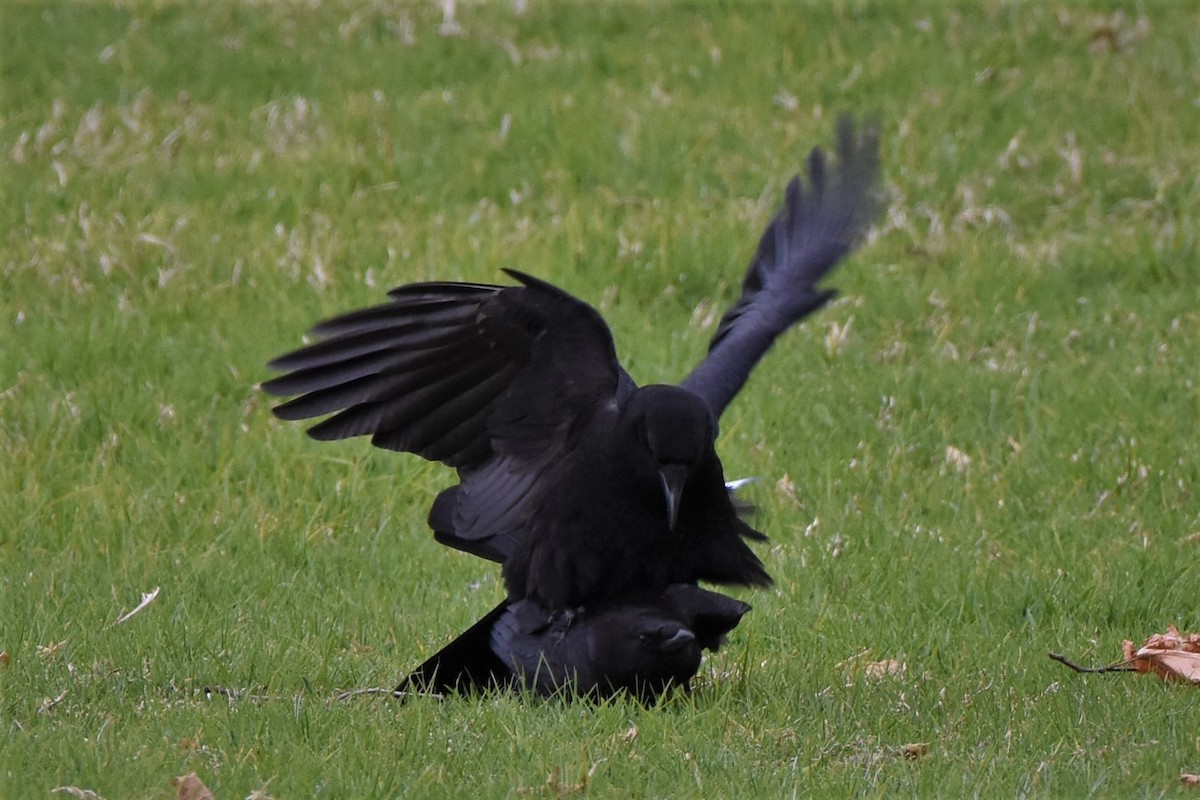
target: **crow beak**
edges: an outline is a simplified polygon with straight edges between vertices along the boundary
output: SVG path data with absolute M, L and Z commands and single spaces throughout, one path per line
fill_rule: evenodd
M 676 634 L 661 643 L 660 648 L 661 652 L 673 652 L 683 648 L 694 642 L 696 638 L 692 631 L 685 629 L 680 629 Z
M 676 524 L 683 490 L 689 471 L 687 466 L 674 464 L 661 467 L 659 471 L 667 504 L 668 516 L 668 528 L 673 531 Z

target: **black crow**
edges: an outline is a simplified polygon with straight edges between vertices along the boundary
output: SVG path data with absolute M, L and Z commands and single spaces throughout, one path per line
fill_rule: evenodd
M 308 430 L 321 441 L 369 434 L 377 447 L 409 452 L 456 467 L 460 482 L 437 497 L 428 519 L 439 542 L 502 563 L 510 602 L 528 598 L 545 609 L 562 610 L 604 603 L 679 583 L 770 584 L 764 565 L 744 541 L 765 539 L 736 515 L 714 447 L 718 418 L 779 334 L 830 300 L 834 293 L 816 285 L 860 240 L 878 212 L 878 131 L 873 125 L 859 131 L 844 117 L 837 128 L 836 164 L 817 147 L 809 156 L 805 184 L 797 176 L 788 184 L 783 207 L 764 231 L 736 302 L 721 320 L 706 357 L 681 384 L 638 387 L 620 366 L 609 329 L 594 308 L 541 280 L 507 269 L 520 286 L 422 282 L 390 291 L 391 302 L 339 316 L 313 328 L 319 341 L 270 363 L 287 374 L 262 384 L 272 395 L 302 395 L 275 408 L 278 417 L 292 421 L 334 414 Z
M 603 698 L 624 690 L 649 703 L 671 686 L 687 691 L 700 663 L 702 650 L 716 651 L 750 607 L 744 603 L 690 584 L 677 584 L 656 595 L 643 595 L 605 606 L 549 613 L 530 600 L 501 603 L 481 620 L 418 667 L 398 686 L 396 693 L 403 696 L 413 693 L 468 693 L 521 686 L 546 696 L 554 694 Z

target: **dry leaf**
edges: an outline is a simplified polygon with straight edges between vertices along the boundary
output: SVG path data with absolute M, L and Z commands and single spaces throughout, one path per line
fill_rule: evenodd
M 908 743 L 901 747 L 901 752 L 904 758 L 910 760 L 915 760 L 928 754 L 930 747 L 929 742 Z
M 0 667 L 7 666 L 10 662 L 10 657 L 7 651 L 0 651 Z
M 48 645 L 41 645 L 37 646 L 36 651 L 38 656 L 45 659 L 51 658 L 66 646 L 68 640 L 64 640 Z
M 1195 684 L 1200 684 L 1200 634 L 1181 635 L 1175 626 L 1171 624 L 1165 634 L 1155 634 L 1147 638 L 1143 646 L 1135 651 L 1132 641 L 1125 640 L 1123 647 L 1126 661 L 1139 672 L 1154 672 L 1164 679 Z
M 866 664 L 864 668 L 864 674 L 868 679 L 877 680 L 890 676 L 898 675 L 903 673 L 906 665 L 894 659 L 888 659 Z
M 789 475 L 785 473 L 777 482 L 776 486 L 777 490 L 790 500 L 797 503 L 796 489 L 795 485 Z
M 39 713 L 46 713 L 50 711 L 58 705 L 63 702 L 68 693 L 68 690 L 64 690 L 55 698 L 44 698 L 38 709 Z
M 1185 773 L 1181 773 L 1180 778 L 1181 782 L 1185 787 L 1192 788 L 1200 787 L 1200 774 Z
M 214 796 L 195 772 L 172 779 L 172 784 L 178 788 L 178 800 L 215 800 Z
M 948 445 L 945 450 L 945 463 L 953 467 L 957 472 L 962 473 L 966 472 L 970 466 L 971 462 L 970 456 L 962 450 L 952 445 Z
M 831 357 L 835 356 L 844 350 L 847 344 L 850 330 L 854 320 L 852 315 L 843 326 L 837 321 L 831 322 L 824 338 L 824 343 L 827 354 Z
M 62 793 L 67 794 L 80 800 L 104 800 L 104 798 L 93 790 L 80 788 L 73 786 L 62 786 L 51 789 L 51 793 Z
M 1136 654 L 1134 665 L 1138 667 L 1138 671 L 1148 671 L 1142 668 L 1142 662 L 1148 662 L 1151 669 L 1165 679 L 1200 685 L 1200 653 L 1196 652 L 1155 650 L 1150 648 L 1141 648 Z

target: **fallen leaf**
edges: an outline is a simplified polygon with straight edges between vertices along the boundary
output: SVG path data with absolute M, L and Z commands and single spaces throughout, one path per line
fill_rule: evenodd
M 73 786 L 62 786 L 51 789 L 51 793 L 62 793 L 67 794 L 80 800 L 104 800 L 104 798 L 93 790 L 80 788 Z
M 777 490 L 790 500 L 796 502 L 797 500 L 795 484 L 786 472 L 776 483 Z
M 7 666 L 10 662 L 10 657 L 7 651 L 0 651 L 0 666 Z
M 970 466 L 971 462 L 970 456 L 962 450 L 952 445 L 948 445 L 945 450 L 945 463 L 953 467 L 957 472 L 962 473 L 966 472 Z
M 1141 672 L 1153 671 L 1164 679 L 1196 684 L 1200 684 L 1200 653 L 1169 650 L 1159 650 L 1145 647 L 1138 650 L 1132 663 Z
M 38 646 L 36 650 L 38 656 L 44 658 L 50 658 L 57 654 L 60 650 L 66 646 L 68 640 L 62 640 L 62 641 L 48 645 Z
M 836 321 L 831 322 L 824 338 L 824 343 L 827 354 L 831 357 L 835 356 L 844 350 L 848 342 L 850 330 L 854 320 L 853 316 L 850 316 L 844 325 Z
M 930 747 L 929 742 L 908 743 L 901 747 L 901 752 L 904 758 L 910 760 L 915 760 L 928 754 Z
M 1200 787 L 1200 774 L 1185 773 L 1181 773 L 1180 778 L 1181 782 L 1185 787 L 1192 788 Z
M 1175 626 L 1171 624 L 1166 633 L 1153 635 L 1147 638 L 1143 646 L 1135 651 L 1133 643 L 1127 639 L 1123 644 L 1125 659 L 1137 672 L 1153 672 L 1165 680 L 1169 680 L 1195 684 L 1200 684 L 1200 634 L 1181 635 Z
M 178 800 L 215 800 L 214 796 L 194 771 L 186 775 L 177 777 L 172 780 L 172 784 L 178 788 Z
M 44 698 L 38 709 L 39 713 L 46 713 L 50 711 L 62 702 L 68 694 L 68 690 L 64 690 L 55 698 Z
M 1170 625 L 1166 634 L 1155 634 L 1148 638 L 1143 646 L 1160 649 L 1178 649 L 1190 652 L 1200 652 L 1200 634 L 1190 634 L 1186 636 L 1181 635 L 1174 625 Z
M 864 674 L 869 679 L 876 680 L 880 680 L 886 677 L 902 674 L 905 670 L 905 665 L 894 659 L 888 659 L 866 664 L 864 668 Z

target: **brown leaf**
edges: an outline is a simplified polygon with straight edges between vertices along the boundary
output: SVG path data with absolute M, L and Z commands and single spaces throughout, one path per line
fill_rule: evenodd
M 930 747 L 929 742 L 908 743 L 901 747 L 901 752 L 904 758 L 910 760 L 915 760 L 928 754 Z
M 1139 671 L 1146 671 L 1141 668 L 1141 663 L 1148 663 L 1154 672 L 1164 679 L 1195 684 L 1200 684 L 1200 653 L 1171 650 L 1160 650 L 1149 648 L 1142 648 L 1137 651 L 1135 665 L 1139 667 Z
M 177 777 L 172 780 L 172 784 L 178 788 L 178 800 L 215 800 L 214 796 L 194 771 L 186 775 Z
M 1200 787 L 1200 774 L 1185 773 L 1181 773 L 1180 778 L 1181 782 L 1184 787 L 1193 788 Z
M 10 662 L 10 657 L 7 651 L 0 651 L 0 667 L 7 666 Z
M 1165 680 L 1200 684 L 1200 634 L 1181 635 L 1175 626 L 1171 624 L 1166 633 L 1153 635 L 1147 638 L 1143 646 L 1135 651 L 1133 643 L 1127 640 L 1122 644 L 1126 661 L 1139 672 L 1153 672 Z

